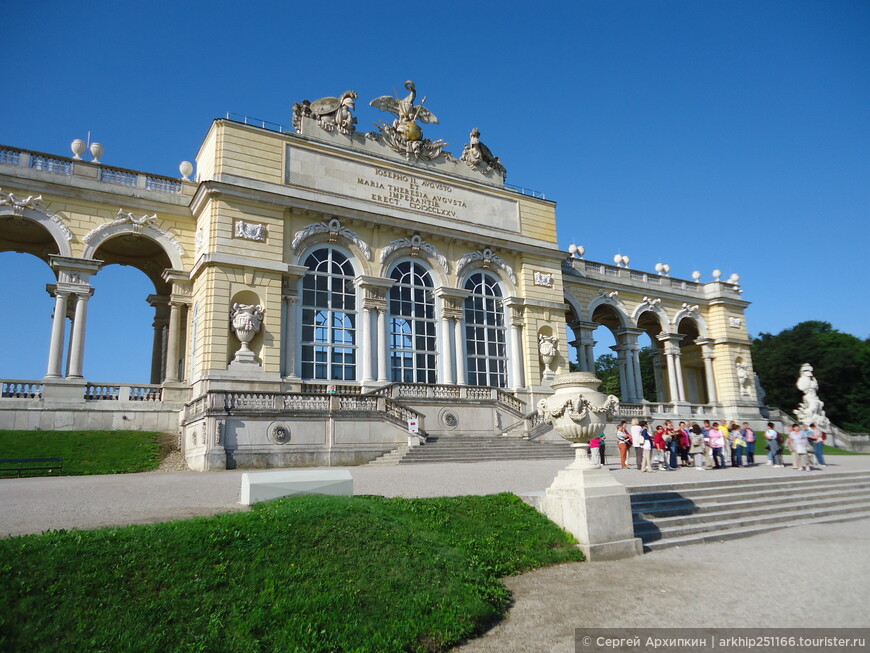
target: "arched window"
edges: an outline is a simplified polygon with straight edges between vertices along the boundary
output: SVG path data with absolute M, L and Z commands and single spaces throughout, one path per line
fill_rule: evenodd
M 434 302 L 431 275 L 424 266 L 416 262 L 407 261 L 397 264 L 393 269 L 390 276 L 396 282 L 389 292 L 390 341 L 391 355 L 391 378 L 392 382 L 421 383 L 436 383 L 436 342 Z
M 482 271 L 471 275 L 466 282 L 464 288 L 472 293 L 465 299 L 464 309 L 467 361 L 467 382 L 472 385 L 507 386 L 507 374 L 506 335 L 501 291 L 496 279 Z
M 353 266 L 346 256 L 334 248 L 326 247 L 315 251 L 306 258 L 305 264 L 309 269 L 303 280 L 302 312 L 302 379 L 355 380 L 356 312 L 356 295 Z

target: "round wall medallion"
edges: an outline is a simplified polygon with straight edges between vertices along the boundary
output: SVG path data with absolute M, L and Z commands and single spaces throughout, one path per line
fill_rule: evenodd
M 440 418 L 442 423 L 445 427 L 449 429 L 455 429 L 458 425 L 458 418 L 454 412 L 448 410 L 444 410 L 441 414 Z
M 282 445 L 288 443 L 291 438 L 291 431 L 289 426 L 285 423 L 274 423 L 269 426 L 268 433 L 269 439 L 276 444 Z

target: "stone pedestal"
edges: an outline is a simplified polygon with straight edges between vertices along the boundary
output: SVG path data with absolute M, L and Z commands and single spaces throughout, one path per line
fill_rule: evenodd
M 577 458 L 574 463 L 560 471 L 540 501 L 540 511 L 573 535 L 589 561 L 622 559 L 642 554 L 642 541 L 634 536 L 629 495 L 625 486 L 615 480 L 609 470 L 593 464 L 588 458 L 588 445 L 574 445 L 577 450 Z
M 261 371 L 261 367 L 255 356 L 254 352 L 249 349 L 244 348 L 236 352 L 234 359 L 229 365 L 227 369 L 243 372 L 256 372 Z

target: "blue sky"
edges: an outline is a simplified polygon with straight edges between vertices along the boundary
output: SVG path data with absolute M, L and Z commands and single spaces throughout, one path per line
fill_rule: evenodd
M 452 2 L 399 4 L 282 2 L 16 3 L 4 8 L 5 40 L 0 66 L 6 92 L 0 107 L 0 144 L 70 156 L 69 141 L 91 135 L 105 146 L 104 164 L 176 176 L 180 160 L 193 159 L 211 120 L 231 111 L 289 125 L 292 103 L 356 89 L 360 130 L 382 117 L 367 102 L 413 79 L 442 124 L 426 128 L 428 137 L 446 139 L 458 155 L 473 126 L 508 169 L 508 183 L 540 190 L 556 202 L 561 246 L 582 244 L 590 260 L 611 261 L 617 251 L 630 256 L 632 268 L 652 271 L 657 261 L 670 264 L 672 276 L 688 278 L 697 268 L 708 281 L 714 268 L 741 274 L 750 333 L 775 332 L 815 318 L 866 339 L 870 334 L 865 251 L 870 239 L 870 3 L 862 1 L 605 1 L 566 3 Z M 96 275 L 84 372 L 90 380 L 144 381 L 148 378 L 150 311 L 144 298 L 151 290 L 140 273 L 113 265 Z M 0 378 L 41 378 L 45 371 L 52 303 L 42 288 L 52 275 L 38 260 L 0 253 L 0 275 L 14 280 L 11 301 L 26 308 L 24 321 L 4 319 L 3 343 L 16 342 L 0 360 Z M 126 354 L 113 356 L 113 337 Z

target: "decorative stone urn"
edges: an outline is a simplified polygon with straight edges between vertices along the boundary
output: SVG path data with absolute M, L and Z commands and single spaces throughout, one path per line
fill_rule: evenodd
M 538 414 L 562 437 L 571 442 L 576 451 L 575 460 L 558 474 L 551 485 L 542 495 L 529 496 L 529 502 L 555 522 L 573 534 L 588 560 L 610 560 L 636 556 L 642 552 L 641 541 L 634 536 L 630 499 L 625 487 L 612 477 L 611 472 L 589 457 L 589 442 L 603 431 L 612 412 L 618 408 L 619 402 L 614 395 L 607 396 L 597 390 L 601 382 L 594 374 L 585 372 L 557 375 L 552 383 L 555 393 L 537 403 Z
M 554 430 L 563 438 L 573 443 L 576 450 L 575 465 L 596 467 L 598 463 L 590 460 L 588 443 L 603 431 L 608 419 L 619 406 L 619 399 L 613 395 L 605 395 L 597 390 L 602 381 L 593 374 L 586 371 L 557 375 L 551 386 L 556 390 L 552 396 L 540 400 L 537 405 L 537 410 L 543 421 L 553 426 Z
M 237 337 L 241 343 L 240 349 L 236 352 L 233 363 L 256 364 L 254 353 L 249 349 L 249 344 L 261 327 L 264 311 L 263 306 L 240 304 L 233 304 L 231 315 L 231 325 Z

